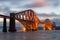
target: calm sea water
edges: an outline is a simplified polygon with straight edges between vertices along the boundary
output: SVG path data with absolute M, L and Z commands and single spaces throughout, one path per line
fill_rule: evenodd
M 20 31 L 12 33 L 8 32 L 7 33 L 1 32 L 0 33 L 0 40 L 60 40 L 60 31 L 58 30 L 54 30 L 50 31 L 46 30 L 48 31 L 41 30 L 37 30 L 39 31 L 34 31 L 24 32 Z M 1 29 L 0 28 L 0 30 L 1 30 Z
M 0 32 L 0 40 L 60 40 L 60 31 L 59 30 L 53 31 L 48 31 L 38 30 L 40 31 L 31 32 L 33 31 L 28 32 L 24 32 L 20 31 L 19 32 L 11 33 L 7 32 L 7 33 Z

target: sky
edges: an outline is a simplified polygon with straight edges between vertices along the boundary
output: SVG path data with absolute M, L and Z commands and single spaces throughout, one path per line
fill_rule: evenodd
M 60 23 L 59 19 L 60 20 L 59 16 L 60 18 L 60 0 L 0 0 L 0 14 L 5 15 L 9 15 L 11 11 L 12 12 L 18 12 L 30 9 L 35 10 L 33 11 L 37 13 L 35 14 L 37 14 L 39 19 L 41 20 L 44 19 L 49 18 L 53 21 L 55 21 L 58 25 Z M 57 19 L 59 23 L 56 22 Z M 0 21 L 1 21 L 1 20 L 0 19 Z

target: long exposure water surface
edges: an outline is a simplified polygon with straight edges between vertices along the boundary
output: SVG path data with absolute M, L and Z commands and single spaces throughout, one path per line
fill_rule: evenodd
M 21 31 L 12 33 L 8 32 L 6 33 L 0 32 L 0 40 L 60 40 L 60 31 L 58 30 L 54 30 L 50 31 L 38 30 L 40 31 L 35 31 L 23 32 L 22 31 L 20 32 Z

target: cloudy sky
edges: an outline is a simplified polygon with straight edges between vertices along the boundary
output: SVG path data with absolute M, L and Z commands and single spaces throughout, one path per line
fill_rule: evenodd
M 55 21 L 55 19 L 60 20 L 59 16 L 60 18 L 60 0 L 0 0 L 0 14 L 7 15 L 9 15 L 10 12 L 17 12 L 25 10 L 31 9 L 35 11 L 39 18 L 40 19 L 49 18 Z
M 33 9 L 35 12 L 40 13 L 44 13 L 51 14 L 49 13 L 53 12 L 57 14 L 59 14 L 60 12 L 60 0 L 0 0 L 0 10 L 1 14 L 5 14 L 7 12 L 8 15 L 10 11 L 11 12 L 20 11 L 28 9 Z

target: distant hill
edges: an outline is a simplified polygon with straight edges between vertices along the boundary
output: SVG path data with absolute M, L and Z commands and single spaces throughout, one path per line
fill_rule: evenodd
M 42 27 L 38 27 L 38 30 L 43 30 L 43 28 Z M 60 26 L 59 26 L 55 28 L 57 29 L 55 30 L 60 30 Z

